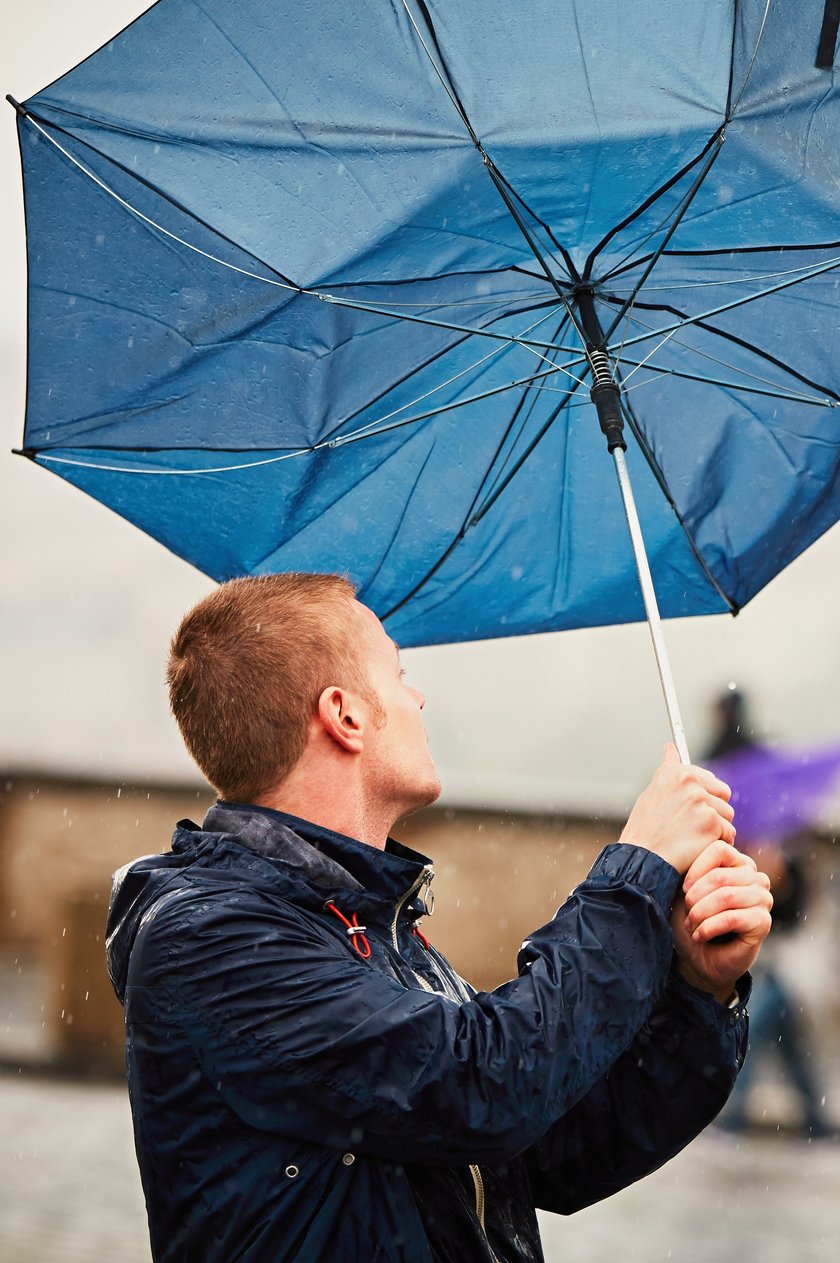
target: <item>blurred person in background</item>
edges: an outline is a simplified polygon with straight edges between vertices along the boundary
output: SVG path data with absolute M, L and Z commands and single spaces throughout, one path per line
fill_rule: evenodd
M 573 1212 L 654 1170 L 688 1143 L 722 1109 L 744 1057 L 750 968 L 770 925 L 768 880 L 735 847 L 728 787 L 706 770 L 682 766 L 673 746 L 634 807 L 618 843 L 607 847 L 555 917 L 521 945 L 517 976 L 491 993 L 474 993 L 418 928 L 429 909 L 430 862 L 389 837 L 397 820 L 437 799 L 440 787 L 422 721 L 424 697 L 405 680 L 397 647 L 345 579 L 293 573 L 225 583 L 186 616 L 172 643 L 169 670 L 171 704 L 187 746 L 220 797 L 201 825 L 180 822 L 170 851 L 137 861 L 115 876 L 107 943 L 110 973 L 125 1010 L 128 1073 L 136 1143 L 156 1263 L 319 1263 L 473 1263 L 537 1263 L 542 1257 L 535 1209 Z
M 799 1131 L 805 1138 L 824 1138 L 834 1134 L 825 1109 L 825 1091 L 821 1084 L 814 1038 L 803 995 L 797 989 L 795 972 L 786 967 L 785 952 L 792 939 L 803 932 L 812 898 L 802 848 L 805 839 L 788 839 L 782 844 L 751 839 L 744 843 L 739 837 L 739 844 L 752 854 L 770 880 L 774 902 L 772 932 L 756 968 L 754 988 L 750 1006 L 749 1056 L 728 1104 L 719 1121 L 726 1130 L 745 1133 L 756 1120 L 749 1110 L 750 1094 L 768 1063 L 775 1062 L 793 1091 L 799 1111 Z
M 731 686 L 717 697 L 713 705 L 714 734 L 703 758 L 732 784 L 734 803 L 745 807 L 744 820 L 752 834 L 739 829 L 738 848 L 751 855 L 769 877 L 774 901 L 772 934 L 757 965 L 750 1008 L 749 1056 L 719 1123 L 730 1132 L 746 1132 L 757 1120 L 749 1109 L 750 1097 L 768 1064 L 775 1061 L 797 1100 L 800 1133 L 809 1138 L 822 1138 L 834 1133 L 825 1111 L 825 1093 L 820 1082 L 813 1035 L 795 970 L 786 968 L 785 953 L 803 929 L 813 900 L 804 858 L 804 836 L 776 837 L 760 833 L 762 822 L 774 822 L 773 804 L 755 801 L 758 795 L 796 796 L 796 784 L 782 774 L 768 781 L 760 759 L 766 747 L 756 738 L 746 695 Z M 777 757 L 767 749 L 767 760 Z
M 703 757 L 705 761 L 713 762 L 739 751 L 752 748 L 756 745 L 753 728 L 748 714 L 747 701 L 743 693 L 737 689 L 730 687 L 716 698 L 713 709 L 714 733 L 712 740 Z

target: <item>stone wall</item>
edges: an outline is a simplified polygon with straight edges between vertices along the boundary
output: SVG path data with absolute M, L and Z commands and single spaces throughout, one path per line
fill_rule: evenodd
M 78 1069 L 118 1071 L 122 1063 L 122 1018 L 104 967 L 104 929 L 112 871 L 142 854 L 167 849 L 174 822 L 186 816 L 200 821 L 213 796 L 208 790 L 159 786 L 131 787 L 33 777 L 7 778 L 0 800 L 0 951 L 7 962 L 22 961 L 40 995 L 31 997 L 33 1012 L 42 1011 L 45 1054 L 54 1061 Z M 436 867 L 434 916 L 423 923 L 425 932 L 467 978 L 483 990 L 491 988 L 514 974 L 517 949 L 525 935 L 549 918 L 584 874 L 601 845 L 615 838 L 615 826 L 548 818 L 432 807 L 394 829 L 400 840 L 431 857 Z

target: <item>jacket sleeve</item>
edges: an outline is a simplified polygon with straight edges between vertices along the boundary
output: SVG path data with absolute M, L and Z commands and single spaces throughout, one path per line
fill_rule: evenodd
M 738 1002 L 731 1010 L 686 983 L 674 971 L 663 999 L 655 1007 L 630 1046 L 586 1095 L 526 1154 L 536 1206 L 565 1215 L 599 1201 L 658 1168 L 688 1144 L 721 1110 L 730 1093 L 745 1056 L 747 1040 L 746 1002 L 752 985 L 747 974 L 737 984 Z
M 250 1126 L 401 1161 L 445 1163 L 506 1161 L 528 1148 L 596 1084 L 641 1031 L 670 976 L 672 945 L 668 916 L 679 878 L 670 865 L 643 849 L 618 844 L 604 851 L 588 877 L 552 919 L 522 946 L 518 978 L 464 1003 L 405 985 L 347 949 L 323 917 L 250 890 L 233 897 L 175 900 L 143 927 L 132 955 L 130 983 L 142 988 L 161 1023 L 190 1040 L 197 1063 L 231 1109 Z

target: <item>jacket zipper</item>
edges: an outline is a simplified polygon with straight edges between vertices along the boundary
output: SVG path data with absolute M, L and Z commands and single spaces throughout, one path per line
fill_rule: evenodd
M 405 904 L 424 884 L 429 888 L 434 875 L 434 870 L 431 865 L 427 865 L 411 887 L 401 898 L 396 906 L 391 928 L 391 933 L 394 950 L 400 955 L 397 934 L 397 925 L 399 916 Z
M 469 1169 L 475 1186 L 476 1213 L 480 1227 L 494 1263 L 499 1263 L 490 1245 L 487 1234 L 485 1218 L 485 1189 L 483 1179 L 478 1165 L 470 1165 Z
M 421 874 L 409 890 L 405 893 L 397 904 L 391 928 L 392 940 L 395 951 L 400 956 L 397 932 L 398 918 L 406 902 L 425 884 L 429 893 L 432 893 L 430 887 L 434 872 L 432 866 L 426 866 Z M 481 1231 L 494 1262 L 498 1263 L 487 1236 L 485 1217 L 485 1189 L 483 1179 L 478 1165 L 470 1164 L 469 1169 L 474 1183 L 476 1212 Z M 433 989 L 419 973 L 414 974 L 422 989 L 433 994 Z

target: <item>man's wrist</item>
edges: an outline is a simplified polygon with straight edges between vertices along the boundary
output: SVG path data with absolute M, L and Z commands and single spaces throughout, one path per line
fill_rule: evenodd
M 738 1000 L 738 994 L 733 983 L 714 984 L 694 970 L 685 960 L 677 957 L 677 970 L 688 984 L 698 990 L 712 995 L 723 1007 L 736 1007 Z

